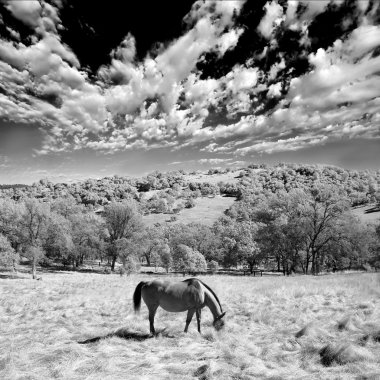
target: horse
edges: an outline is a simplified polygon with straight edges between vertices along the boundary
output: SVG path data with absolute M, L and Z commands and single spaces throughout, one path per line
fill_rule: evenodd
M 223 311 L 218 297 L 210 287 L 200 280 L 195 278 L 191 278 L 180 282 L 172 283 L 168 281 L 157 280 L 140 282 L 136 288 L 133 297 L 134 308 L 135 312 L 139 312 L 141 304 L 141 295 L 148 308 L 149 312 L 150 333 L 155 335 L 154 319 L 157 309 L 160 305 L 165 310 L 169 312 L 182 312 L 187 311 L 186 323 L 184 332 L 187 333 L 189 325 L 193 317 L 194 313 L 196 313 L 198 332 L 201 333 L 201 309 L 207 306 L 210 310 L 214 318 L 213 325 L 216 330 L 220 330 L 224 325 L 223 317 L 227 314 Z

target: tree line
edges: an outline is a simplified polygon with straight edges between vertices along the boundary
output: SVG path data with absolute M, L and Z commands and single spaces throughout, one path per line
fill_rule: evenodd
M 148 227 L 143 224 L 141 205 L 132 198 L 107 204 L 100 216 L 93 209 L 80 204 L 72 197 L 65 197 L 46 202 L 33 198 L 28 198 L 17 201 L 10 198 L 0 198 L 0 264 L 15 268 L 20 257 L 30 259 L 34 279 L 37 265 L 59 264 L 67 267 L 78 268 L 88 259 L 108 262 L 110 270 L 135 271 L 143 261 L 149 266 L 162 267 L 167 271 L 194 272 L 217 271 L 218 267 L 229 268 L 245 264 L 252 271 L 257 267 L 282 271 L 286 274 L 295 273 L 316 274 L 327 270 L 380 268 L 380 225 L 361 223 L 351 212 L 351 201 L 343 188 L 316 181 L 308 188 L 281 189 L 277 191 L 246 192 L 210 227 L 200 223 L 184 224 L 158 224 Z
M 264 192 L 276 193 L 280 191 L 288 192 L 293 189 L 301 189 L 305 190 L 313 186 L 313 182 L 340 187 L 345 196 L 349 199 L 352 206 L 362 205 L 374 202 L 380 203 L 380 170 L 374 171 L 369 170 L 355 171 L 332 166 L 293 164 L 280 163 L 274 166 L 269 166 L 262 164 L 250 164 L 247 168 L 235 169 L 210 169 L 207 174 L 213 176 L 230 172 L 236 177 L 236 181 L 215 183 L 205 181 L 197 182 L 194 178 L 199 172 L 186 173 L 182 170 L 165 173 L 156 171 L 142 178 L 130 178 L 116 175 L 99 179 L 89 179 L 75 183 L 53 183 L 46 179 L 42 179 L 30 186 L 14 185 L 0 185 L 0 198 L 8 198 L 18 201 L 30 198 L 34 198 L 48 202 L 61 198 L 73 197 L 76 203 L 91 207 L 132 199 L 139 203 L 142 214 L 153 213 L 174 213 L 179 212 L 185 207 L 192 207 L 194 198 L 205 196 L 224 195 L 242 199 L 248 195 L 259 195 Z M 154 196 L 146 196 L 150 192 L 154 192 Z

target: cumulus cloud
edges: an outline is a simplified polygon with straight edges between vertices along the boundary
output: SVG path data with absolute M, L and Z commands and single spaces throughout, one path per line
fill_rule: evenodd
M 380 31 L 379 27 L 359 27 L 344 41 L 339 40 L 335 41 L 334 45 L 326 50 L 321 48 L 314 54 L 309 54 L 309 61 L 314 66 L 314 70 L 308 74 L 300 78 L 294 78 L 291 83 L 291 88 L 289 94 L 289 99 L 292 99 L 293 103 L 299 105 L 307 105 L 308 107 L 319 108 L 332 107 L 344 102 L 356 102 L 369 100 L 380 95 L 380 87 L 377 86 L 378 82 L 377 74 L 380 63 L 380 57 L 367 54 L 369 51 L 380 45 L 380 40 L 375 38 Z M 368 41 L 361 44 L 358 43 L 358 37 L 364 33 L 369 35 Z
M 266 2 L 265 14 L 258 27 L 258 32 L 267 39 L 267 46 L 261 55 L 256 53 L 217 78 L 203 77 L 197 65 L 207 60 L 207 53 L 212 53 L 220 59 L 238 44 L 244 29 L 235 25 L 235 20 L 244 5 L 243 1 L 196 1 L 184 21 L 188 27 L 182 36 L 138 59 L 136 52 L 136 39 L 128 33 L 117 46 L 110 50 L 110 63 L 102 66 L 91 80 L 72 50 L 62 42 L 59 33 L 61 22 L 59 12 L 60 4 L 31 1 L 20 1 L 7 3 L 8 10 L 19 20 L 35 30 L 29 45 L 22 43 L 16 34 L 13 40 L 0 39 L 0 117 L 19 122 L 38 122 L 43 131 L 44 138 L 40 154 L 85 148 L 109 152 L 131 149 L 149 149 L 168 147 L 174 150 L 194 146 L 209 154 L 245 155 L 294 150 L 322 144 L 338 138 L 378 138 L 380 83 L 379 75 L 380 57 L 376 51 L 380 44 L 380 27 L 373 23 L 373 8 L 367 12 L 369 6 L 360 5 L 361 19 L 356 29 L 333 43 L 305 56 L 311 69 L 303 75 L 294 78 L 286 52 L 278 52 L 278 59 L 265 71 L 254 63 L 264 61 L 278 46 L 271 41 L 277 26 L 301 31 L 300 50 L 307 45 L 308 26 L 314 17 L 326 9 L 328 1 L 289 0 L 286 14 L 277 1 Z M 201 159 L 208 163 L 233 163 L 229 158 Z M 274 105 L 269 113 L 265 107 L 269 101 Z M 297 13 L 299 5 L 304 10 Z
M 322 145 L 320 144 L 327 140 L 327 136 L 316 137 L 302 136 L 295 136 L 297 137 L 286 139 L 282 139 L 275 141 L 265 141 L 253 145 L 248 147 L 237 149 L 235 153 L 237 155 L 243 155 L 255 153 L 266 153 L 270 154 L 275 152 L 288 151 L 293 151 L 298 150 L 307 146 Z
M 267 2 L 264 7 L 266 11 L 264 18 L 261 21 L 258 27 L 258 29 L 265 38 L 270 39 L 275 28 L 277 26 L 282 22 L 283 18 L 283 8 L 275 1 Z
M 281 96 L 281 92 L 282 86 L 280 82 L 273 84 L 269 87 L 268 94 L 269 97 L 277 97 Z
M 42 8 L 38 0 L 20 0 L 18 1 L 12 1 L 6 4 L 6 8 L 14 15 L 14 17 L 18 19 L 27 25 L 33 27 L 37 27 L 40 21 Z

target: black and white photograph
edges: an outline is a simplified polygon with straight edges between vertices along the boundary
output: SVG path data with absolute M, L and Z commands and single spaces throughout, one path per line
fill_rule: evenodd
M 281 380 L 380 380 L 380 0 L 108 0 L 0 0 L 0 379 L 9 380 L 207 380 L 252 379 Z

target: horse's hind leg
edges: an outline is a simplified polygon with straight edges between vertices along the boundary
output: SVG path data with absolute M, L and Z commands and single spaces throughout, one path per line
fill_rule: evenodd
M 191 321 L 195 311 L 195 309 L 189 309 L 187 315 L 185 328 L 184 332 L 187 333 L 188 329 L 188 327 Z
M 150 329 L 150 333 L 154 335 L 155 333 L 154 323 L 154 319 L 158 306 L 159 305 L 150 305 L 149 308 L 149 317 Z
M 201 320 L 201 309 L 196 309 L 196 314 L 197 322 L 198 332 L 201 333 L 201 324 L 200 326 Z

